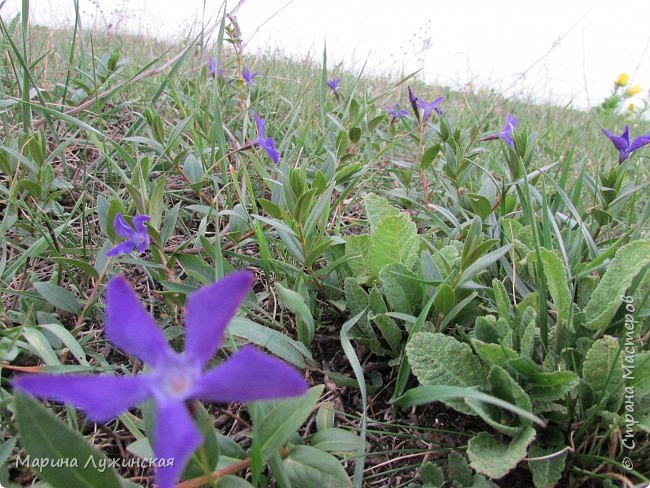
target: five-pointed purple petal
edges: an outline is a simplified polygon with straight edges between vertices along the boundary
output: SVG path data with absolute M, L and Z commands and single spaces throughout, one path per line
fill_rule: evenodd
M 107 256 L 115 256 L 132 252 L 135 248 L 140 253 L 144 252 L 150 245 L 150 238 L 145 223 L 151 219 L 146 215 L 138 215 L 133 218 L 133 227 L 127 224 L 121 213 L 117 213 L 114 220 L 113 224 L 115 231 L 119 236 L 127 239 L 127 240 L 115 246 L 107 252 Z
M 326 82 L 327 86 L 336 94 L 338 93 L 338 86 L 340 81 L 341 80 L 337 78 L 333 78 Z
M 186 402 L 195 399 L 223 402 L 258 400 L 302 395 L 308 389 L 305 381 L 294 369 L 283 362 L 249 347 L 243 348 L 220 365 L 205 372 L 204 368 L 222 341 L 227 324 L 234 315 L 251 286 L 252 276 L 246 272 L 237 272 L 212 285 L 203 288 L 188 298 L 186 314 L 186 348 L 183 354 L 176 353 L 167 343 L 162 332 L 147 314 L 126 282 L 120 277 L 111 279 L 107 288 L 107 324 L 105 332 L 109 340 L 118 347 L 142 359 L 151 365 L 150 371 L 139 376 L 66 375 L 37 374 L 20 376 L 13 383 L 15 387 L 38 397 L 71 403 L 84 410 L 91 420 L 105 421 L 151 397 L 156 401 L 156 423 L 153 442 L 155 458 L 163 460 L 173 459 L 174 463 L 166 463 L 156 470 L 157 487 L 170 488 L 180 475 L 191 454 L 201 443 L 201 435 L 188 410 Z
M 253 114 L 257 130 L 258 137 L 252 140 L 251 143 L 254 146 L 263 148 L 271 158 L 276 165 L 279 161 L 279 154 L 275 147 L 275 143 L 273 138 L 269 137 L 265 137 L 265 124 L 264 120 L 260 118 L 257 114 Z
M 629 136 L 629 126 L 626 125 L 623 132 L 619 137 L 603 128 L 602 131 L 610 140 L 619 152 L 619 165 L 629 158 L 633 152 L 650 143 L 650 134 L 639 136 L 630 143 Z

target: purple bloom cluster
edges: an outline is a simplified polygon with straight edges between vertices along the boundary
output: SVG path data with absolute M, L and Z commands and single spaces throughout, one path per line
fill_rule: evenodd
M 106 293 L 107 307 L 105 334 L 115 346 L 149 364 L 150 368 L 140 376 L 31 374 L 18 377 L 13 383 L 16 388 L 40 398 L 72 403 L 85 411 L 90 420 L 103 422 L 152 397 L 156 404 L 156 418 L 153 447 L 156 459 L 174 459 L 173 466 L 158 467 L 156 471 L 156 487 L 169 488 L 177 481 L 192 453 L 201 445 L 203 438 L 192 417 L 187 404 L 196 399 L 222 403 L 241 402 L 298 396 L 307 391 L 307 385 L 299 373 L 280 360 L 257 351 L 254 347 L 244 347 L 217 367 L 205 370 L 223 340 L 226 327 L 251 287 L 253 279 L 249 272 L 236 272 L 211 285 L 198 290 L 188 298 L 185 314 L 186 329 L 185 350 L 181 355 L 175 352 L 167 342 L 163 333 L 142 306 L 125 280 L 117 276 L 109 282 Z
M 116 232 L 119 236 L 127 239 L 127 240 L 115 246 L 107 252 L 107 256 L 117 256 L 121 254 L 126 254 L 132 252 L 135 248 L 140 253 L 144 252 L 150 245 L 150 239 L 145 223 L 151 219 L 146 215 L 138 215 L 133 218 L 133 227 L 127 224 L 121 213 L 117 213 L 114 219 L 113 225 Z
M 630 157 L 633 152 L 650 143 L 650 134 L 639 136 L 630 143 L 629 132 L 629 126 L 626 125 L 623 132 L 619 137 L 603 128 L 602 131 L 610 140 L 619 152 L 619 164 L 620 164 Z

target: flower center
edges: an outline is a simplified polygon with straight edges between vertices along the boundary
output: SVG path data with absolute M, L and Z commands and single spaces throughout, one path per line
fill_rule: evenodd
M 191 397 L 193 388 L 200 376 L 200 371 L 184 361 L 179 357 L 171 360 L 157 367 L 154 375 L 154 393 L 160 399 L 170 399 L 185 400 Z

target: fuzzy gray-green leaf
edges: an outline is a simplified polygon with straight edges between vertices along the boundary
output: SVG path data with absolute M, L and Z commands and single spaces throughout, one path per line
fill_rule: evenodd
M 490 434 L 486 432 L 482 432 L 469 440 L 467 452 L 470 464 L 477 472 L 485 475 L 490 478 L 497 479 L 501 478 L 514 468 L 526 455 L 528 445 L 534 440 L 536 434 L 534 429 L 529 426 L 522 430 L 520 434 L 507 443 L 498 440 Z
M 460 342 L 448 335 L 440 333 L 421 332 L 413 335 L 406 348 L 408 360 L 414 374 L 422 385 L 445 385 L 471 387 L 482 387 L 486 382 L 486 372 L 479 359 L 472 351 L 468 345 Z M 472 410 L 465 402 L 448 400 L 444 402 L 461 413 L 473 414 Z
M 608 265 L 605 273 L 593 293 L 585 309 L 585 327 L 591 330 L 599 330 L 608 326 L 622 302 L 620 296 L 623 295 L 639 272 L 650 262 L 650 240 L 632 242 L 620 248 L 613 259 Z

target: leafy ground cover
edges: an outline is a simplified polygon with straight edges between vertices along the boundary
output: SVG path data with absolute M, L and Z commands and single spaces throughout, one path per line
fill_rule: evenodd
M 396 80 L 363 77 L 330 65 L 325 51 L 320 62 L 245 55 L 238 26 L 228 17 L 184 46 L 167 46 L 140 39 L 28 27 L 25 15 L 2 21 L 0 170 L 2 434 L 0 481 L 6 486 L 45 482 L 51 486 L 220 486 L 320 487 L 325 486 L 630 486 L 649 482 L 650 370 L 649 333 L 650 254 L 647 150 L 649 125 L 636 110 L 618 114 L 627 80 L 619 76 L 611 97 L 597 110 L 583 112 L 504 99 L 494 92 L 454 91 L 417 82 L 412 74 Z

